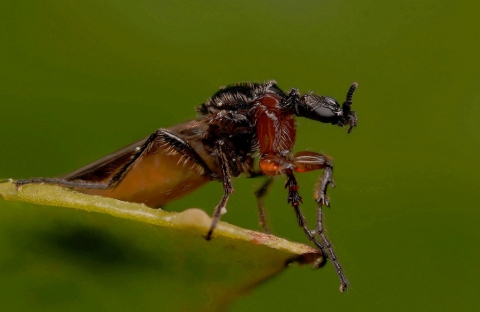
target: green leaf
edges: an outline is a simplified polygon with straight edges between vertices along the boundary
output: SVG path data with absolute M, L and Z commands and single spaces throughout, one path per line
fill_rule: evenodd
M 177 213 L 103 197 L 82 194 L 53 185 L 24 185 L 18 191 L 13 182 L 0 183 L 2 215 L 0 222 L 0 281 L 3 285 L 0 300 L 7 310 L 35 309 L 81 311 L 88 309 L 121 309 L 177 311 L 210 311 L 223 310 L 235 299 L 250 291 L 257 285 L 277 274 L 294 261 L 302 263 L 312 263 L 321 257 L 319 251 L 305 245 L 290 242 L 274 236 L 244 229 L 222 222 L 216 227 L 214 240 L 207 241 L 202 237 L 208 230 L 212 219 L 201 209 L 190 209 Z

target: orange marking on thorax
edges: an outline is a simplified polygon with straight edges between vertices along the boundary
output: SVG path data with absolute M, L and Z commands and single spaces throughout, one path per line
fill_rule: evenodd
M 275 154 L 287 151 L 291 151 L 294 145 L 296 132 L 295 127 L 295 120 L 292 114 L 284 112 L 278 105 L 279 99 L 272 96 L 265 96 L 259 101 L 261 103 L 257 109 L 257 134 L 259 142 L 260 152 L 262 154 Z

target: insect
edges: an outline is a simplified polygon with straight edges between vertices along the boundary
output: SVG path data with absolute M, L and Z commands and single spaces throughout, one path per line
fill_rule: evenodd
M 167 128 L 158 129 L 148 137 L 61 178 L 40 178 L 16 181 L 17 186 L 32 183 L 50 183 L 65 186 L 83 193 L 105 196 L 127 201 L 143 203 L 151 207 L 160 207 L 195 190 L 210 181 L 217 180 L 222 181 L 224 193 L 213 213 L 212 223 L 206 238 L 210 240 L 222 213 L 226 212 L 227 201 L 234 190 L 231 178 L 243 173 L 250 177 L 266 176 L 267 180 L 257 192 L 260 225 L 268 232 L 265 217 L 263 199 L 271 185 L 274 176 L 286 175 L 285 187 L 288 191 L 287 201 L 294 209 L 298 222 L 307 236 L 322 252 L 325 258 L 330 258 L 340 279 L 342 293 L 347 288 L 348 283 L 334 251 L 323 229 L 322 206 L 330 206 L 326 192 L 329 185 L 333 186 L 333 167 L 330 157 L 313 151 L 292 152 L 296 135 L 295 116 L 302 117 L 339 126 L 349 126 L 348 133 L 357 125 L 357 115 L 351 108 L 353 95 L 358 83 L 351 84 L 342 107 L 334 98 L 309 93 L 302 96 L 296 88 L 285 94 L 273 80 L 264 83 L 242 83 L 220 88 L 209 100 L 198 106 L 196 119 Z M 314 198 L 317 204 L 317 219 L 315 231 L 310 230 L 300 209 L 302 199 L 294 173 L 310 171 L 324 169 L 315 188 Z M 254 168 L 254 158 L 258 158 L 258 169 Z

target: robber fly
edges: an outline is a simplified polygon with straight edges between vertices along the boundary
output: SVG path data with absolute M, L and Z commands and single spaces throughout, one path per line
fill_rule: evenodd
M 357 83 L 353 83 L 348 90 L 345 102 L 341 107 L 335 99 L 310 93 L 301 96 L 296 88 L 285 94 L 273 80 L 265 83 L 242 83 L 223 87 L 208 100 L 197 108 L 198 118 L 171 127 L 158 129 L 150 136 L 61 178 L 41 178 L 16 181 L 17 186 L 32 183 L 50 183 L 65 186 L 83 193 L 104 196 L 126 201 L 142 203 L 154 208 L 162 206 L 193 191 L 212 180 L 220 180 L 223 184 L 224 194 L 213 212 L 212 223 L 206 238 L 210 239 L 222 213 L 226 212 L 226 204 L 233 189 L 232 178 L 244 173 L 248 176 L 266 176 L 267 180 L 257 192 L 260 224 L 267 231 L 263 199 L 276 175 L 286 175 L 285 187 L 288 191 L 287 201 L 294 209 L 298 222 L 307 236 L 322 252 L 324 256 L 330 258 L 340 279 L 340 290 L 344 291 L 349 284 L 323 229 L 322 216 L 322 206 L 330 206 L 326 192 L 329 185 L 333 186 L 331 157 L 311 151 L 292 153 L 296 135 L 295 116 L 307 118 L 343 127 L 349 125 L 348 134 L 357 123 L 356 113 L 351 110 L 353 92 L 357 89 Z M 310 230 L 300 209 L 301 198 L 294 172 L 306 172 L 323 168 L 323 175 L 319 178 L 314 195 L 317 206 L 317 222 L 315 231 Z M 254 168 L 254 160 L 257 156 L 259 170 Z

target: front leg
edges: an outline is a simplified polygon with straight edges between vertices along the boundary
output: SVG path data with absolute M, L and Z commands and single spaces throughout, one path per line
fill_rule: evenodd
M 307 151 L 303 151 L 295 154 L 293 161 L 295 168 L 295 172 L 306 172 L 320 169 L 324 169 L 323 175 L 319 179 L 316 187 L 315 188 L 315 197 L 318 204 L 330 207 L 329 199 L 326 194 L 328 186 L 330 185 L 334 188 L 333 173 L 333 165 L 330 157 L 325 155 L 313 152 Z
M 335 252 L 325 232 L 323 224 L 323 217 L 322 206 L 324 205 L 328 207 L 330 206 L 329 200 L 326 194 L 328 185 L 334 186 L 334 182 L 332 177 L 333 167 L 329 157 L 315 152 L 304 151 L 296 154 L 294 160 L 295 168 L 297 172 L 304 172 L 324 168 L 323 174 L 319 179 L 315 188 L 315 200 L 318 204 L 317 209 L 317 215 L 316 234 L 322 241 L 320 249 L 324 252 L 326 251 L 340 279 L 340 291 L 342 292 L 346 290 L 349 284 L 348 281 L 338 260 Z
M 259 166 L 266 175 L 273 175 L 283 173 L 287 175 L 285 187 L 288 188 L 289 194 L 287 200 L 294 208 L 297 218 L 298 223 L 303 229 L 307 238 L 311 241 L 321 250 L 325 261 L 327 257 L 331 260 L 340 279 L 340 291 L 342 292 L 346 290 L 349 284 L 332 246 L 324 231 L 323 220 L 322 205 L 329 206 L 329 201 L 326 195 L 328 185 L 335 186 L 332 178 L 333 166 L 329 157 L 325 155 L 308 151 L 296 153 L 292 161 L 290 161 L 278 155 L 264 155 L 260 161 Z M 308 227 L 305 218 L 299 207 L 302 199 L 298 191 L 299 187 L 292 171 L 299 172 L 306 172 L 319 169 L 325 169 L 317 184 L 315 191 L 315 199 L 318 204 L 317 209 L 317 222 L 315 234 Z M 318 263 L 318 267 L 324 265 L 326 262 Z
M 300 203 L 303 203 L 302 198 L 298 192 L 299 188 L 295 176 L 294 176 L 291 168 L 287 168 L 286 170 L 285 168 L 285 174 L 287 175 L 287 179 L 285 183 L 285 188 L 287 189 L 288 187 L 288 193 L 287 202 L 291 204 L 293 208 L 298 207 L 299 207 Z
M 268 154 L 262 156 L 259 163 L 260 168 L 265 175 L 270 176 L 281 174 L 285 174 L 287 178 L 285 186 L 288 190 L 287 202 L 291 204 L 294 209 L 297 219 L 298 224 L 303 230 L 308 239 L 314 243 L 316 247 L 322 251 L 322 255 L 327 256 L 325 249 L 320 241 L 317 240 L 314 233 L 308 228 L 306 220 L 300 208 L 300 203 L 302 203 L 302 198 L 298 192 L 299 188 L 293 172 L 296 168 L 294 162 L 287 159 L 279 155 L 274 155 Z

